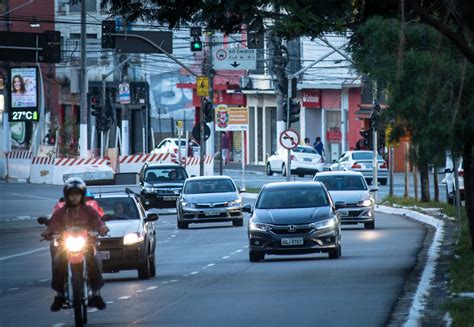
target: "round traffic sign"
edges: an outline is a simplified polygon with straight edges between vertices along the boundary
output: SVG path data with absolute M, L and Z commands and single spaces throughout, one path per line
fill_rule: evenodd
M 284 131 L 280 134 L 280 140 L 279 138 L 280 143 L 284 148 L 289 149 L 293 149 L 297 147 L 300 141 L 300 136 L 295 130 L 289 129 Z
M 227 51 L 223 49 L 220 49 L 216 51 L 216 59 L 221 60 L 225 60 L 227 57 Z

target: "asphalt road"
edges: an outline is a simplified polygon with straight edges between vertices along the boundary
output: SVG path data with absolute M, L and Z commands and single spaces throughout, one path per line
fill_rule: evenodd
M 102 312 L 91 310 L 89 317 L 89 326 L 371 326 L 385 326 L 410 270 L 415 264 L 426 230 L 421 224 L 397 216 L 377 214 L 376 230 L 368 231 L 360 227 L 343 227 L 343 256 L 338 260 L 330 260 L 323 254 L 299 256 L 267 256 L 265 262 L 249 263 L 246 232 L 247 218 L 244 227 L 231 227 L 231 223 L 192 225 L 189 230 L 176 230 L 176 215 L 163 213 L 156 225 L 158 242 L 157 253 L 157 277 L 146 281 L 138 281 L 136 271 L 131 271 L 105 275 L 106 284 L 102 293 L 108 304 L 107 310 Z M 50 287 L 50 258 L 46 243 L 38 240 L 42 228 L 34 220 L 25 218 L 49 213 L 62 188 L 54 186 L 19 184 L 0 184 L 0 326 L 73 326 L 73 315 L 71 311 L 52 313 L 48 310 L 54 295 Z M 250 198 L 246 203 L 254 203 Z

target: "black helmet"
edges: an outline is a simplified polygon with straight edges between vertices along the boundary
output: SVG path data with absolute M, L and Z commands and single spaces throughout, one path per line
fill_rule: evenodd
M 81 179 L 76 177 L 73 177 L 66 180 L 63 190 L 63 192 L 64 198 L 67 203 L 68 199 L 68 195 L 71 191 L 75 191 L 81 193 L 83 197 L 83 201 L 87 191 L 85 182 Z

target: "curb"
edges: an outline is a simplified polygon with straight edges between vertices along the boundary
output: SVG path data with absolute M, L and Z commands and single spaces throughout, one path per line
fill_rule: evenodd
M 427 259 L 420 278 L 407 319 L 404 324 L 405 327 L 419 326 L 423 315 L 423 311 L 426 306 L 426 298 L 430 291 L 435 274 L 439 256 L 440 256 L 440 248 L 442 244 L 445 232 L 444 230 L 445 226 L 444 222 L 431 216 L 407 209 L 395 208 L 380 205 L 376 205 L 376 211 L 383 213 L 401 215 L 435 227 L 435 230 L 433 240 L 428 250 Z
M 248 170 L 245 170 L 246 175 L 247 174 L 262 175 L 267 175 L 263 172 L 255 171 Z M 233 173 L 237 173 L 241 174 L 242 172 L 242 170 L 232 169 L 225 169 L 224 168 L 223 173 L 229 172 Z M 219 173 L 219 171 L 215 171 L 215 173 Z

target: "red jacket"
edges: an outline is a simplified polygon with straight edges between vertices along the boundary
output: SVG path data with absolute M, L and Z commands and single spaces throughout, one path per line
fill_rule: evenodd
M 80 227 L 90 231 L 98 230 L 101 226 L 105 225 L 101 218 L 95 209 L 88 205 L 83 204 L 85 205 L 81 205 L 76 215 L 71 208 L 64 206 L 60 208 L 54 212 L 48 225 L 48 232 L 52 234 L 59 233 L 63 231 L 69 227 Z
M 94 198 L 90 198 L 86 197 L 86 204 L 96 210 L 100 217 L 101 217 L 104 215 L 104 211 L 103 210 Z M 53 215 L 55 211 L 65 206 L 65 202 L 62 198 L 54 207 L 53 210 Z

